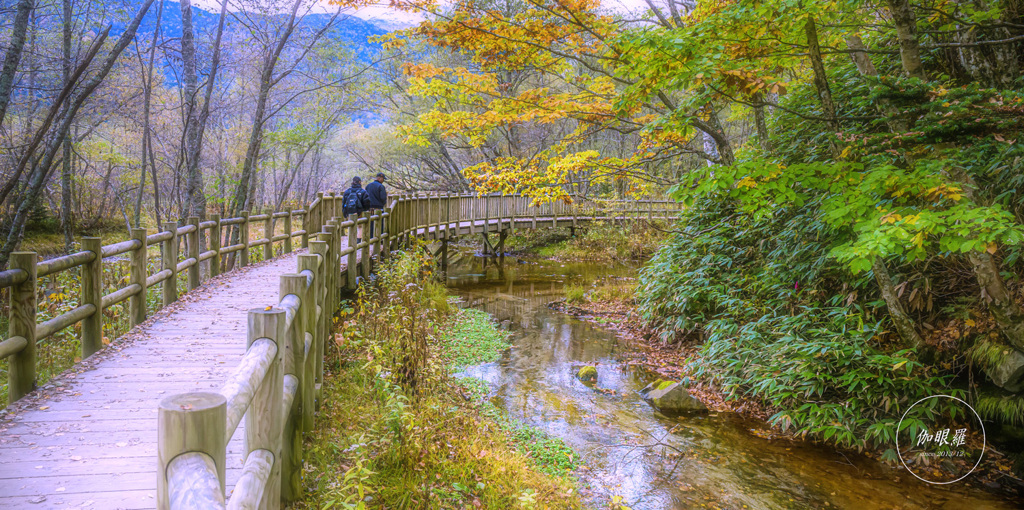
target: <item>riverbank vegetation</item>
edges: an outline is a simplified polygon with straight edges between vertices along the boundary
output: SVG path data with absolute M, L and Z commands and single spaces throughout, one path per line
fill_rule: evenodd
M 309 453 L 306 476 L 307 496 L 302 508 L 580 508 L 580 504 L 571 475 L 576 456 L 560 441 L 513 422 L 485 399 L 489 389 L 480 380 L 455 378 L 452 374 L 460 367 L 494 360 L 509 346 L 506 336 L 485 312 L 458 309 L 443 285 L 434 278 L 432 265 L 421 251 L 405 252 L 379 272 L 375 283 L 362 286 L 356 306 L 344 317 L 336 343 L 329 348 L 324 387 L 324 400 L 316 431 L 306 442 Z
M 454 66 L 436 62 L 410 65 L 413 91 L 436 102 L 401 132 L 426 145 L 428 135 L 477 148 L 539 124 L 534 134 L 555 140 L 543 149 L 510 150 L 464 169 L 474 184 L 488 191 L 522 191 L 542 201 L 605 193 L 639 197 L 665 191 L 688 207 L 643 274 L 637 293 L 639 315 L 665 345 L 699 346 L 700 359 L 691 359 L 691 370 L 715 381 L 730 397 L 756 400 L 772 408 L 771 424 L 801 436 L 856 449 L 878 449 L 894 460 L 898 419 L 918 398 L 938 394 L 961 396 L 983 414 L 990 436 L 1024 468 L 1020 447 L 1024 383 L 1024 315 L 1022 281 L 1024 130 L 1024 12 L 1018 2 L 943 3 L 891 0 L 879 3 L 696 2 L 693 8 L 649 3 L 647 24 L 632 24 L 583 1 L 528 7 L 511 13 L 468 4 L 411 32 L 434 46 L 471 54 L 471 62 Z M 957 422 L 952 410 L 935 400 L 934 420 Z M 621 133 L 637 133 L 630 143 L 608 146 Z M 913 422 L 904 429 L 912 441 L 925 424 Z M 503 81 L 501 77 L 512 70 L 535 78 Z M 475 116 L 452 104 L 473 105 Z
M 573 260 L 603 262 L 619 261 L 624 262 L 641 262 L 649 258 L 666 238 L 665 224 L 658 222 L 597 222 L 574 229 L 563 228 L 557 229 L 520 229 L 511 234 L 505 244 L 513 253 L 521 255 L 533 255 L 567 261 Z

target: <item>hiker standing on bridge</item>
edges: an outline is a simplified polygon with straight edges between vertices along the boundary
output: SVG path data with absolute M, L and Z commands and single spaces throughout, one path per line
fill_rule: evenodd
M 357 176 L 352 179 L 350 188 L 345 191 L 343 195 L 343 213 L 347 219 L 350 215 L 358 215 L 369 209 L 370 201 L 369 195 L 362 187 L 360 177 Z M 361 242 L 361 232 L 357 238 L 357 242 Z
M 369 208 L 371 215 L 385 208 L 387 201 L 387 192 L 383 183 L 386 179 L 384 173 L 380 172 L 376 174 L 374 181 L 367 185 L 365 190 L 369 198 Z M 374 224 L 370 223 L 369 237 L 373 238 L 374 232 Z

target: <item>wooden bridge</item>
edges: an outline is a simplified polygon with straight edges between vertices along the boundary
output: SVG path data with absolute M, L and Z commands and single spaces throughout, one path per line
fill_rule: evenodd
M 397 196 L 384 211 L 343 219 L 340 194 L 320 194 L 307 209 L 225 218 L 166 223 L 156 234 L 133 228 L 131 240 L 104 246 L 98 238 L 81 238 L 82 251 L 41 262 L 30 251 L 13 254 L 9 269 L 0 273 L 0 286 L 10 294 L 9 335 L 0 342 L 0 359 L 7 361 L 9 406 L 0 413 L 0 508 L 271 508 L 301 498 L 302 434 L 313 428 L 323 374 L 323 355 L 343 292 L 354 290 L 360 278 L 370 275 L 371 265 L 417 237 L 446 241 L 468 235 L 499 234 L 498 251 L 507 233 L 521 228 L 576 227 L 588 222 L 670 218 L 679 208 L 669 201 L 600 202 L 585 200 L 532 205 L 526 196 L 425 195 Z M 37 324 L 38 278 L 75 268 L 81 275 L 78 307 Z M 37 388 L 37 347 L 65 328 L 76 328 L 83 362 Z M 104 310 L 126 301 L 132 331 L 104 349 Z M 131 266 L 125 286 L 107 290 L 103 284 L 105 259 L 128 256 Z M 151 314 L 147 302 L 159 285 L 161 309 Z M 228 257 L 235 257 L 234 270 L 223 273 Z M 263 262 L 250 263 L 257 250 L 262 250 Z M 301 219 L 303 229 L 293 230 L 293 223 Z M 178 295 L 180 280 L 187 292 Z

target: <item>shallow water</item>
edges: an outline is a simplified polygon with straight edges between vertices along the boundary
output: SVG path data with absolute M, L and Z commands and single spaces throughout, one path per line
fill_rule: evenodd
M 763 439 L 750 432 L 765 425 L 726 412 L 702 416 L 671 418 L 659 414 L 640 399 L 636 392 L 650 381 L 648 374 L 619 362 L 618 356 L 625 348 L 612 332 L 547 308 L 547 303 L 562 298 L 566 284 L 586 284 L 603 277 L 632 276 L 636 270 L 621 266 L 508 259 L 501 266 L 480 257 L 465 257 L 449 269 L 449 286 L 471 306 L 491 313 L 498 321 L 509 321 L 514 346 L 497 362 L 469 367 L 464 374 L 488 381 L 493 402 L 515 417 L 563 439 L 583 456 L 584 467 L 578 472 L 587 495 L 597 501 L 617 494 L 634 510 L 702 508 L 737 508 L 766 509 L 813 508 L 1003 509 L 1024 508 L 1023 502 L 1000 499 L 968 481 L 950 486 L 933 486 L 917 480 L 903 470 L 891 468 L 870 459 L 803 442 Z M 598 391 L 582 384 L 573 375 L 582 364 L 598 364 Z

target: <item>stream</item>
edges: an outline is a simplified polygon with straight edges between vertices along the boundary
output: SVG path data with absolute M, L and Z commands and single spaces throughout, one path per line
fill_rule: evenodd
M 584 496 L 595 508 L 610 496 L 621 496 L 633 510 L 705 508 L 766 509 L 813 508 L 1000 509 L 1024 508 L 1021 502 L 1006 501 L 968 481 L 947 486 L 928 485 L 899 470 L 862 456 L 846 454 L 825 446 L 781 439 L 760 439 L 751 429 L 767 429 L 767 425 L 727 412 L 677 418 L 664 417 L 641 400 L 636 392 L 654 378 L 638 367 L 620 363 L 619 354 L 629 349 L 613 332 L 547 308 L 548 303 L 563 298 L 566 284 L 588 284 L 600 278 L 635 275 L 635 268 L 590 263 L 562 263 L 546 260 L 507 258 L 502 266 L 481 257 L 468 256 L 449 266 L 448 286 L 471 307 L 486 311 L 511 329 L 513 346 L 499 361 L 468 367 L 462 375 L 481 378 L 490 384 L 492 401 L 515 418 L 563 439 L 582 456 L 583 466 L 578 472 Z M 597 364 L 599 392 L 580 383 L 573 375 L 582 364 Z

